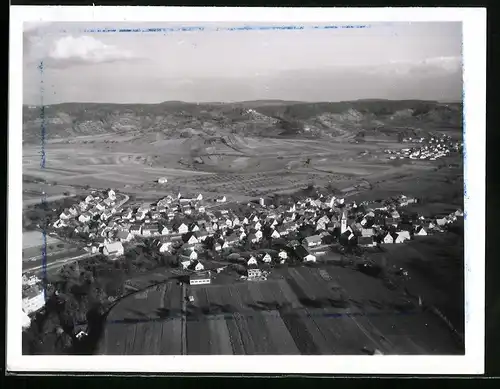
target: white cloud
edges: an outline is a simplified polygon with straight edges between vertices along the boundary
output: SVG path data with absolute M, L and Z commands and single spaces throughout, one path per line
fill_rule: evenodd
M 96 63 L 108 62 L 133 58 L 134 56 L 131 52 L 117 48 L 116 46 L 108 45 L 90 36 L 79 36 L 81 37 L 66 36 L 55 41 L 49 53 L 49 57 L 53 60 L 95 64 Z

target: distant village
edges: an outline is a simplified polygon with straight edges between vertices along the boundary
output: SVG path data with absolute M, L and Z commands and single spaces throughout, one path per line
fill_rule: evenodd
M 417 147 L 405 148 L 398 150 L 392 150 L 388 149 L 384 150 L 384 153 L 390 155 L 389 160 L 402 159 L 429 160 L 433 161 L 446 156 L 454 151 L 456 152 L 461 150 L 462 146 L 461 142 L 453 142 L 449 136 L 444 135 L 440 137 L 431 137 L 428 141 L 424 138 L 404 138 L 403 143 L 425 143 L 425 145 Z
M 93 191 L 78 203 L 62 212 L 52 226 L 55 232 L 59 231 L 61 236 L 68 231 L 82 240 L 89 255 L 101 254 L 114 261 L 121 261 L 127 248 L 149 238 L 153 240 L 153 247 L 158 253 L 177 257 L 178 268 L 189 271 L 191 285 L 211 283 L 211 271 L 220 271 L 229 264 L 237 264 L 246 269 L 245 280 L 265 279 L 266 273 L 262 270 L 274 264 L 285 264 L 290 261 L 313 263 L 321 259 L 332 244 L 355 247 L 365 250 L 379 246 L 400 244 L 417 237 L 444 231 L 446 225 L 463 216 L 463 212 L 459 209 L 449 214 L 430 217 L 401 214 L 403 208 L 419 200 L 404 195 L 381 201 L 355 203 L 334 196 L 316 195 L 276 206 L 270 198 L 263 198 L 244 207 L 227 203 L 225 195 L 208 201 L 201 194 L 168 196 L 152 204 L 146 203 L 134 206 L 126 206 L 128 197 L 111 189 L 103 192 Z M 45 302 L 39 279 L 23 276 L 23 317 L 29 326 L 29 315 L 43 307 Z M 275 242 L 278 250 L 262 250 L 262 242 Z

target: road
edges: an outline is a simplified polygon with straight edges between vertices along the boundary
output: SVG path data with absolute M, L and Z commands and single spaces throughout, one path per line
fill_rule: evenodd
M 57 270 L 69 262 L 78 261 L 84 259 L 89 258 L 94 254 L 86 253 L 75 256 L 71 257 L 67 257 L 56 260 L 46 264 L 45 269 L 47 271 L 53 271 Z M 33 261 L 27 264 L 23 263 L 23 268 L 22 273 L 30 273 L 39 274 L 44 271 L 44 267 L 41 261 Z

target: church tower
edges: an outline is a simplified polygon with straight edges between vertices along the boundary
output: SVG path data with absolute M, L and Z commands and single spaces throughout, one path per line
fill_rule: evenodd
M 341 221 L 341 234 L 343 234 L 347 229 L 347 219 L 346 215 L 345 210 L 342 212 Z

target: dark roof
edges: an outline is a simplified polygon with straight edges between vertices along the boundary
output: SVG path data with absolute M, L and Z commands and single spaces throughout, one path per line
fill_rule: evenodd
M 190 280 L 203 279 L 205 279 L 210 278 L 210 274 L 206 271 L 202 272 L 198 272 L 200 273 L 190 275 Z
M 183 233 L 182 238 L 183 242 L 188 242 L 191 237 L 193 236 L 197 237 L 195 233 L 193 232 L 188 232 L 184 234 Z
M 373 237 L 359 237 L 358 240 L 358 244 L 362 245 L 363 244 L 372 244 L 373 242 Z
M 310 254 L 310 253 L 307 249 L 307 248 L 302 245 L 299 245 L 295 247 L 295 253 L 299 258 L 303 258 Z

